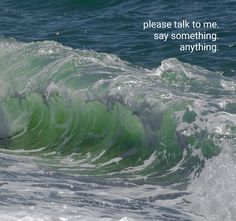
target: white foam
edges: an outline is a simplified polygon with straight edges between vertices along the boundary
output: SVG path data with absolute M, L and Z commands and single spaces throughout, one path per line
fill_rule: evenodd
M 30 211 L 28 215 L 27 212 L 17 212 L 13 213 L 11 212 L 7 214 L 3 214 L 1 211 L 0 215 L 1 221 L 134 221 L 133 219 L 126 217 L 120 218 L 122 219 L 103 218 L 97 218 L 92 216 L 87 216 L 81 215 L 83 216 L 78 215 L 74 216 L 59 216 L 56 214 L 49 215 L 41 214 L 30 214 Z
M 188 191 L 192 192 L 193 194 L 189 196 L 187 200 L 191 202 L 190 207 L 195 212 L 204 216 L 208 220 L 221 221 L 225 220 L 230 221 L 236 220 L 236 185 L 236 159 L 234 155 L 230 153 L 222 153 L 218 156 L 212 159 L 207 161 L 203 170 L 199 177 L 193 180 L 193 181 L 188 188 Z

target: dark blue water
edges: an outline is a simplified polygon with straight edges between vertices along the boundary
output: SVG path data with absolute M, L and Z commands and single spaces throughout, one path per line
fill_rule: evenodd
M 153 0 L 115 0 L 111 1 L 99 0 L 96 1 L 92 0 L 52 0 L 48 1 L 36 0 L 29 1 L 20 0 L 16 1 L 12 0 L 2 0 L 0 3 L 0 35 L 6 37 L 11 37 L 24 42 L 48 40 L 53 40 L 74 48 L 87 49 L 92 49 L 99 52 L 105 52 L 115 54 L 121 58 L 134 64 L 148 68 L 153 68 L 159 66 L 160 62 L 166 58 L 175 57 L 182 61 L 201 66 L 210 70 L 221 72 L 228 76 L 235 75 L 236 69 L 236 42 L 235 38 L 236 18 L 236 2 L 233 0 L 202 1 L 182 0 L 175 1 Z M 220 51 L 216 53 L 208 52 L 180 52 L 178 48 L 179 42 L 174 41 L 162 42 L 153 40 L 153 30 L 144 32 L 142 29 L 142 23 L 147 19 L 166 21 L 180 20 L 185 19 L 199 21 L 216 21 L 221 28 L 216 31 L 220 39 L 217 43 L 219 47 Z

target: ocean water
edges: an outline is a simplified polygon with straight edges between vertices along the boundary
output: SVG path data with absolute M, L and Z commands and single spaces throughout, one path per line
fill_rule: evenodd
M 87 220 L 91 221 L 182 220 L 236 220 L 236 89 L 236 50 L 235 39 L 236 17 L 236 2 L 232 0 L 218 1 L 150 1 L 140 0 L 114 1 L 53 0 L 44 2 L 40 0 L 26 1 L 2 0 L 0 4 L 0 172 L 0 221 L 67 221 Z M 220 38 L 217 43 L 220 51 L 216 53 L 206 52 L 180 52 L 177 47 L 178 42 L 169 41 L 165 43 L 152 40 L 151 31 L 146 32 L 142 31 L 142 24 L 146 19 L 216 21 L 220 27 L 217 32 Z

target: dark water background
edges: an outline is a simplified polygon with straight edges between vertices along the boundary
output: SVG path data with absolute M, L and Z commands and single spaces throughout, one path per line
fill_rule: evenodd
M 114 0 L 110 1 L 100 0 L 51 0 L 47 1 L 37 0 L 2 0 L 0 3 L 0 36 L 7 37 L 11 37 L 24 42 L 40 41 L 45 40 L 53 40 L 74 48 L 87 49 L 92 49 L 99 52 L 105 52 L 115 54 L 121 58 L 132 63 L 143 67 L 150 68 L 158 67 L 161 61 L 171 57 L 175 57 L 182 61 L 201 66 L 210 70 L 223 72 L 226 76 L 236 75 L 236 1 L 232 0 L 214 0 L 206 1 L 200 0 L 196 1 L 188 0 L 167 1 L 161 0 Z M 217 32 L 220 39 L 217 43 L 219 47 L 220 51 L 216 53 L 208 52 L 198 52 L 192 53 L 179 51 L 179 42 L 170 41 L 166 42 L 154 41 L 152 36 L 155 31 L 142 31 L 142 23 L 148 19 L 164 21 L 169 21 L 185 19 L 199 21 L 216 21 L 220 27 Z

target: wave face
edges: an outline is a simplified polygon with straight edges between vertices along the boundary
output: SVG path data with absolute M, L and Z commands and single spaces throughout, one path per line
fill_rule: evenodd
M 29 43 L 22 43 L 12 40 L 2 39 L 0 45 L 0 80 L 1 84 L 0 99 L 0 141 L 1 147 L 25 155 L 43 156 L 47 158 L 60 157 L 65 158 L 69 157 L 75 161 L 79 167 L 80 174 L 108 174 L 118 172 L 119 176 L 128 177 L 142 176 L 150 182 L 173 183 L 186 180 L 194 171 L 198 172 L 203 167 L 205 160 L 218 154 L 228 147 L 235 146 L 236 120 L 235 109 L 236 105 L 235 86 L 235 80 L 226 78 L 196 66 L 180 62 L 176 58 L 164 60 L 159 68 L 150 70 L 137 67 L 121 60 L 113 55 L 84 50 L 75 50 L 61 45 L 52 41 Z

